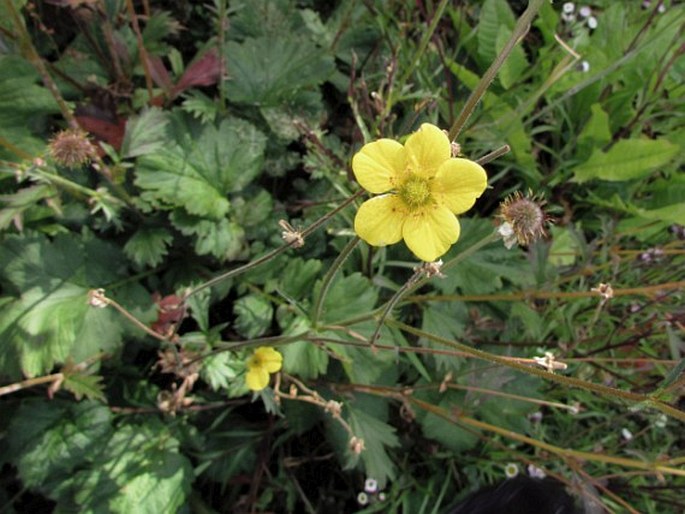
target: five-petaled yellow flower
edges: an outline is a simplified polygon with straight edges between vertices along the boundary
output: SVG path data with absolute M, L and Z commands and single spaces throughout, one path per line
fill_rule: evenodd
M 452 157 L 450 141 L 444 132 L 434 125 L 425 123 L 403 145 L 391 139 L 381 139 L 365 145 L 353 158 L 352 167 L 357 180 L 363 188 L 372 193 L 381 195 L 365 201 L 358 210 L 354 224 L 355 232 L 365 241 L 374 246 L 382 246 L 396 243 L 403 239 L 410 250 L 423 261 L 430 262 L 437 260 L 458 240 L 460 228 L 456 215 L 469 210 L 487 187 L 487 177 L 483 168 L 478 164 L 467 159 Z
M 253 355 L 248 358 L 246 364 L 248 370 L 246 376 L 246 384 L 249 389 L 253 391 L 259 391 L 263 389 L 268 385 L 270 373 L 275 373 L 281 369 L 283 357 L 278 351 L 270 347 L 260 347 L 255 350 Z

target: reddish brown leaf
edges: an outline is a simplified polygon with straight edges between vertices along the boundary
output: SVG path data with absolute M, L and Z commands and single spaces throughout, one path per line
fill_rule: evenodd
M 114 122 L 96 117 L 87 115 L 77 115 L 75 117 L 82 129 L 92 134 L 95 138 L 108 144 L 118 151 L 121 147 L 125 132 L 126 120 L 119 118 Z
M 201 57 L 193 62 L 185 71 L 181 78 L 174 88 L 173 93 L 174 97 L 189 87 L 198 86 L 207 86 L 215 84 L 219 80 L 221 72 L 220 60 L 218 55 L 216 49 L 212 48 Z

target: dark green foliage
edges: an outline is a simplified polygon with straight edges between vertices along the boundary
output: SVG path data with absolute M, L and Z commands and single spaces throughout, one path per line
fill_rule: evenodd
M 512 35 L 527 2 L 499 0 L 448 2 L 438 24 L 431 25 L 438 2 L 248 0 L 200 2 L 135 2 L 140 35 L 124 2 L 13 2 L 0 5 L 0 511 L 161 513 L 186 512 L 439 512 L 465 491 L 503 478 L 507 463 L 538 466 L 602 500 L 612 511 L 682 512 L 682 464 L 683 287 L 685 205 L 682 32 L 685 4 L 665 1 L 666 14 L 636 2 L 594 1 L 595 29 L 575 8 L 574 21 L 563 21 L 561 2 L 543 2 L 530 30 L 505 63 L 458 137 L 463 157 L 476 159 L 506 144 L 512 151 L 485 166 L 490 186 L 469 213 L 460 214 L 461 236 L 442 260 L 455 263 L 384 310 L 413 274 L 417 261 L 402 244 L 375 249 L 362 241 L 352 248 L 356 200 L 292 247 L 263 259 L 317 221 L 359 190 L 349 164 L 364 142 L 382 137 L 401 140 L 425 121 L 448 130 L 487 69 Z M 545 210 L 545 236 L 524 248 L 506 249 L 500 240 L 482 243 L 502 221 L 497 207 L 509 194 L 530 189 Z M 48 146 L 55 133 L 71 126 L 71 112 L 99 152 L 77 170 L 56 164 Z M 254 393 L 245 386 L 255 348 L 270 345 L 284 356 L 281 375 L 269 375 L 269 387 Z M 547 351 L 569 366 L 552 375 L 538 362 Z M 379 482 L 365 507 L 357 502 L 367 477 Z M 604 301 L 594 289 L 610 283 L 616 294 Z

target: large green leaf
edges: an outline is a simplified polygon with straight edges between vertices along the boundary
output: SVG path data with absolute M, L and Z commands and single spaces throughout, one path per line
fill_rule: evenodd
M 577 167 L 574 171 L 574 177 L 577 182 L 583 182 L 594 179 L 600 179 L 610 181 L 622 181 L 640 179 L 649 175 L 655 170 L 669 163 L 679 152 L 678 146 L 664 139 L 659 140 L 641 139 L 626 139 L 618 142 L 606 152 L 596 149 L 587 161 Z
M 29 488 L 45 488 L 49 491 L 48 483 L 55 485 L 69 476 L 73 470 L 105 443 L 111 431 L 109 408 L 96 402 L 86 401 L 77 403 L 55 400 L 49 403 L 42 400 L 25 401 L 13 417 L 7 435 L 7 440 L 10 456 L 17 467 L 21 478 Z
M 32 155 L 41 153 L 45 147 L 44 141 L 34 135 L 44 131 L 48 115 L 60 112 L 57 103 L 47 89 L 38 85 L 38 75 L 33 67 L 18 56 L 0 55 L 0 119 L 0 132 L 2 139 L 22 151 Z M 9 159 L 14 160 L 21 156 L 8 150 L 6 146 L 0 144 L 0 159 Z
M 260 172 L 266 143 L 264 135 L 247 122 L 236 118 L 224 120 L 218 127 L 210 125 L 200 129 L 189 120 L 186 124 L 182 118 L 169 127 L 169 141 L 164 149 L 139 157 L 137 164 L 135 184 L 146 191 L 141 195 L 149 201 L 169 207 L 182 207 L 190 214 L 218 219 L 226 215 L 230 206 L 227 194 L 239 191 L 249 184 Z
M 192 468 L 188 459 L 178 452 L 178 443 L 160 423 L 151 422 L 145 425 L 122 425 L 106 439 L 100 441 L 101 446 L 92 452 L 80 452 L 81 463 L 75 472 L 53 476 L 60 485 L 51 491 L 52 498 L 58 502 L 58 511 L 65 512 L 99 513 L 103 512 L 148 514 L 163 512 L 177 512 L 186 499 L 192 480 Z
M 96 310 L 88 305 L 88 291 L 92 288 L 104 286 L 122 277 L 124 260 L 116 249 L 85 233 L 80 240 L 65 233 L 49 240 L 43 236 L 8 237 L 0 248 L 0 275 L 8 292 L 13 292 L 14 296 L 5 300 L 0 307 L 0 372 L 16 377 L 20 371 L 27 376 L 35 376 L 50 371 L 55 364 L 64 362 L 68 356 L 79 362 L 102 351 L 113 351 L 121 342 L 122 321 L 112 309 Z
M 296 96 L 301 90 L 319 85 L 329 77 L 335 69 L 333 59 L 309 41 L 291 34 L 248 38 L 240 44 L 232 41 L 227 43 L 225 53 L 228 59 L 228 68 L 229 78 L 227 84 L 228 97 L 231 101 L 261 106 L 282 106 L 296 100 Z

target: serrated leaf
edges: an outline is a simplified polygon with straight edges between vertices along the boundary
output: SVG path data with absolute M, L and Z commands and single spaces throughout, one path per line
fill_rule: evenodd
M 313 379 L 325 374 L 328 366 L 329 358 L 327 353 L 316 345 L 309 341 L 298 341 L 279 348 L 283 356 L 283 368 L 288 372 L 304 379 Z
M 26 292 L 16 301 L 0 310 L 0 337 L 4 339 L 4 344 L 13 345 L 20 356 L 21 371 L 30 378 L 50 371 L 57 362 L 64 362 L 76 340 L 77 334 L 81 331 L 88 306 L 88 290 L 72 284 L 55 284 L 52 290 L 45 291 L 36 287 Z
M 267 332 L 271 325 L 273 317 L 273 306 L 270 301 L 262 296 L 254 295 L 250 294 L 239 299 L 234 304 L 234 311 L 236 318 L 234 326 L 237 331 L 243 336 L 247 338 L 254 338 L 263 335 Z
M 363 440 L 365 449 L 360 456 L 363 463 L 366 476 L 375 478 L 378 482 L 380 488 L 384 487 L 387 481 L 395 479 L 395 465 L 387 453 L 386 449 L 401 446 L 394 428 L 377 417 L 360 409 L 348 407 L 347 419 L 355 436 Z M 346 467 L 349 468 L 355 465 L 356 456 L 352 456 Z M 378 409 L 370 411 L 379 414 Z
M 619 141 L 606 152 L 595 149 L 589 159 L 574 170 L 574 177 L 577 182 L 583 182 L 593 179 L 600 179 L 610 181 L 622 181 L 639 179 L 648 176 L 655 170 L 669 163 L 679 152 L 678 146 L 664 139 L 659 140 L 641 139 L 625 139 Z
M 448 448 L 456 452 L 463 452 L 475 446 L 479 442 L 478 434 L 470 430 L 466 430 L 455 423 L 433 413 L 429 412 L 422 417 L 420 422 L 424 435 L 439 442 Z M 454 407 L 462 404 L 465 395 L 461 392 L 447 391 L 442 396 L 437 406 L 438 407 L 449 413 Z
M 230 205 L 226 195 L 243 189 L 260 173 L 266 142 L 266 137 L 249 123 L 236 118 L 224 120 L 218 127 L 210 125 L 203 128 L 191 127 L 181 116 L 180 121 L 175 121 L 170 131 L 175 140 L 170 140 L 165 150 L 141 156 L 138 160 L 135 182 L 137 186 L 145 190 L 142 197 L 172 207 L 182 207 L 191 214 L 216 219 L 226 216 Z
M 165 228 L 140 227 L 131 237 L 124 246 L 123 251 L 133 261 L 140 266 L 145 266 L 154 267 L 161 263 L 168 252 L 167 248 L 173 240 L 173 236 Z
M 103 378 L 97 375 L 90 375 L 82 373 L 70 373 L 65 375 L 63 387 L 74 395 L 78 401 L 85 397 L 90 400 L 94 400 L 105 401 L 102 382 Z
M 306 39 L 297 37 L 292 34 L 273 34 L 255 38 L 246 38 L 241 44 L 231 41 L 227 43 L 225 53 L 228 60 L 229 79 L 227 83 L 227 94 L 231 101 L 261 106 L 281 106 L 294 98 L 300 90 L 319 85 L 331 75 L 335 68 L 332 58 L 324 54 L 322 50 Z
M 239 257 L 245 246 L 245 234 L 243 229 L 236 223 L 226 218 L 216 221 L 212 219 L 200 218 L 186 213 L 180 209 L 172 212 L 171 219 L 174 226 L 183 234 L 189 236 L 195 236 L 195 252 L 199 255 L 211 255 L 222 260 L 233 260 Z
M 54 98 L 46 88 L 38 85 L 39 77 L 32 65 L 17 56 L 11 55 L 0 55 L 0 116 L 0 132 L 7 143 L 30 155 L 38 155 L 45 147 L 45 140 L 35 136 L 45 129 L 48 115 L 59 112 L 58 106 Z M 0 147 L 0 159 L 15 160 L 25 157 L 9 150 L 6 144 Z
M 463 336 L 466 323 L 468 319 L 468 312 L 464 303 L 460 302 L 442 302 L 438 303 L 428 303 L 425 307 L 423 311 L 421 330 L 434 335 L 451 340 L 460 340 Z M 446 371 L 448 370 L 457 371 L 461 368 L 463 360 L 456 357 L 436 354 L 432 356 L 439 371 Z M 446 347 L 423 338 L 419 342 L 424 346 L 433 347 L 443 349 Z
M 322 262 L 315 259 L 305 260 L 298 257 L 297 258 L 289 259 L 279 278 L 279 289 L 290 297 L 298 299 L 304 297 L 306 292 L 311 291 L 314 283 L 322 267 Z
M 336 280 L 329 290 L 323 304 L 323 320 L 332 324 L 348 319 L 360 314 L 366 314 L 372 310 L 376 303 L 378 295 L 377 290 L 372 287 L 368 279 L 357 272 L 347 276 Z M 315 288 L 315 296 L 319 294 L 320 286 L 319 282 Z
M 105 285 L 121 277 L 119 266 L 122 257 L 114 248 L 84 233 L 80 240 L 67 235 L 60 235 L 49 241 L 44 236 L 24 237 L 8 237 L 0 249 L 0 275 L 7 285 L 7 290 L 15 289 L 16 297 L 0 306 L 0 335 L 5 351 L 14 355 L 16 359 L 0 359 L 3 372 L 14 377 L 20 369 L 28 377 L 49 372 L 56 363 L 64 362 L 69 355 L 76 361 L 82 361 L 104 350 L 112 352 L 121 342 L 121 320 L 112 318 L 117 315 L 109 309 L 94 311 L 88 304 L 88 292 L 90 288 Z
M 210 385 L 213 390 L 227 389 L 236 381 L 238 376 L 245 368 L 244 364 L 237 365 L 233 356 L 228 352 L 222 352 L 203 358 L 202 365 L 200 372 L 202 379 Z
M 178 452 L 178 441 L 170 435 L 163 425 L 155 422 L 144 425 L 123 425 L 114 433 L 93 463 L 83 468 L 64 480 L 60 487 L 60 502 L 67 506 L 76 504 L 78 512 L 91 513 L 106 512 L 148 514 L 164 512 L 177 512 L 186 499 L 193 478 L 192 467 L 188 459 Z
M 55 485 L 68 476 L 78 466 L 82 464 L 92 450 L 99 448 L 110 434 L 111 413 L 107 407 L 95 402 L 85 401 L 77 403 L 72 402 L 34 400 L 23 402 L 19 409 L 13 417 L 7 435 L 8 448 L 22 480 L 29 487 L 44 487 L 48 492 L 52 489 L 47 483 Z
M 169 122 L 167 114 L 159 109 L 155 108 L 151 108 L 143 111 L 137 116 L 129 118 L 126 124 L 126 130 L 121 149 L 121 153 L 123 157 L 128 158 L 136 157 L 155 152 L 164 148 L 167 139 L 166 126 Z

